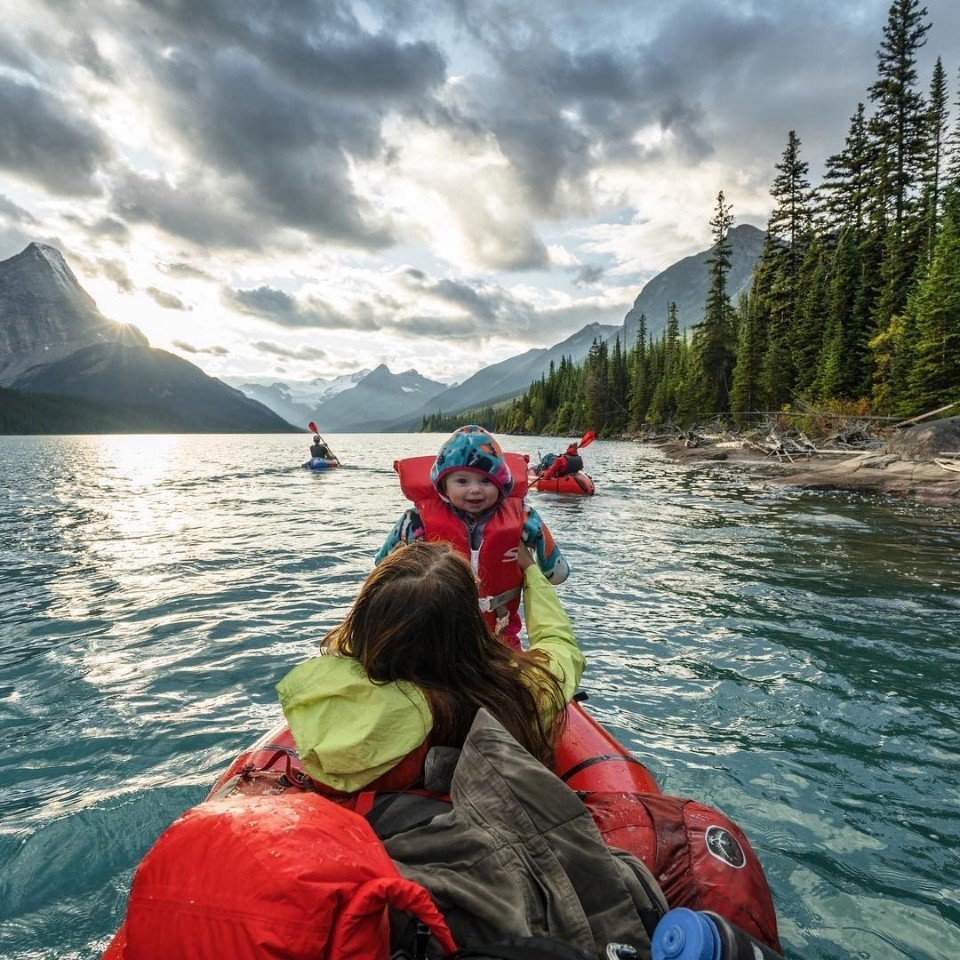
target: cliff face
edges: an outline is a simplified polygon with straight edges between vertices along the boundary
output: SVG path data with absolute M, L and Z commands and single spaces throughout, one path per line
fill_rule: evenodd
M 23 372 L 38 364 L 47 364 L 62 359 L 79 350 L 97 343 L 118 343 L 148 347 L 148 340 L 134 327 L 113 322 L 101 314 L 94 301 L 82 288 L 61 254 L 54 247 L 32 242 L 20 254 L 0 263 L 0 386 L 10 384 Z
M 712 247 L 678 261 L 653 278 L 644 286 L 624 320 L 623 339 L 624 346 L 631 347 L 635 344 L 641 313 L 645 315 L 648 334 L 658 337 L 665 328 L 669 303 L 676 303 L 679 324 L 681 331 L 702 320 L 711 280 L 709 262 L 712 256 Z M 727 277 L 727 292 L 735 307 L 741 291 L 749 289 L 755 264 L 762 251 L 765 233 L 747 223 L 732 228 L 729 233 L 730 251 L 730 270 Z

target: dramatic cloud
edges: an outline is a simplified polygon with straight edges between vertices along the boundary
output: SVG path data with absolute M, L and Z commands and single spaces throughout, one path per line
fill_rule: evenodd
M 574 285 L 578 287 L 595 286 L 600 282 L 604 274 L 603 268 L 595 265 L 582 265 L 577 271 L 574 280 Z
M 39 184 L 55 194 L 79 195 L 100 193 L 94 178 L 98 168 L 110 155 L 109 147 L 97 129 L 79 117 L 53 96 L 33 84 L 16 80 L 0 73 L 0 167 L 22 178 Z
M 184 303 L 180 298 L 173 294 L 151 286 L 147 288 L 145 292 L 162 308 L 171 310 L 188 311 L 192 310 L 192 307 Z
M 115 284 L 117 289 L 123 293 L 129 293 L 134 291 L 135 286 L 128 274 L 126 266 L 119 261 L 115 260 L 102 259 L 98 262 L 98 266 L 101 273 Z
M 254 341 L 251 346 L 261 353 L 280 357 L 285 359 L 309 361 L 316 360 L 325 360 L 329 357 L 326 350 L 309 346 L 303 346 L 293 349 L 284 346 L 271 341 Z
M 230 351 L 222 346 L 198 347 L 182 340 L 173 340 L 172 345 L 178 349 L 189 354 L 198 355 L 204 354 L 219 357 L 223 357 L 229 355 Z
M 262 286 L 251 290 L 224 290 L 223 294 L 225 301 L 239 311 L 264 319 L 281 326 L 318 329 L 371 331 L 380 329 L 381 324 L 376 315 L 375 305 L 368 303 L 357 303 L 350 312 L 341 311 L 318 297 L 309 296 L 299 300 L 278 289 Z

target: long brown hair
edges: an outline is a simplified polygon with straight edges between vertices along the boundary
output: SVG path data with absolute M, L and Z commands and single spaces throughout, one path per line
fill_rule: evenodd
M 485 707 L 531 753 L 546 763 L 551 763 L 557 726 L 552 720 L 561 716 L 565 704 L 560 681 L 549 671 L 546 653 L 511 650 L 490 631 L 479 609 L 477 584 L 466 561 L 444 543 L 414 541 L 393 551 L 369 576 L 345 621 L 327 636 L 326 645 L 360 661 L 368 677 L 375 682 L 407 681 L 421 688 L 430 706 L 434 722 L 431 743 L 461 747 L 478 708 Z

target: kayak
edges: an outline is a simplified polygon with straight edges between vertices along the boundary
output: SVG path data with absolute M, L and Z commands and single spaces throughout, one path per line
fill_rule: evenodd
M 339 461 L 334 459 L 312 458 L 301 466 L 304 468 L 314 470 L 324 470 L 341 466 Z
M 565 727 L 557 745 L 553 773 L 582 799 L 606 845 L 635 855 L 651 870 L 671 910 L 682 907 L 717 915 L 773 950 L 781 953 L 773 901 L 760 863 L 741 829 L 721 812 L 697 801 L 662 794 L 652 773 L 584 710 L 578 701 L 567 706 Z M 410 761 L 422 766 L 424 756 L 411 754 L 377 782 L 377 789 L 350 794 L 332 792 L 313 781 L 304 770 L 289 728 L 283 723 L 268 732 L 235 759 L 219 777 L 204 802 L 177 820 L 144 858 L 145 866 L 155 851 L 164 849 L 165 838 L 191 817 L 196 825 L 182 867 L 189 872 L 195 863 L 217 865 L 226 850 L 236 849 L 237 839 L 229 830 L 248 828 L 267 833 L 263 857 L 275 856 L 277 847 L 285 849 L 296 836 L 304 804 L 320 809 L 321 826 L 336 842 L 316 849 L 327 852 L 329 863 L 310 862 L 314 876 L 340 877 L 345 862 L 386 856 L 373 833 L 364 838 L 339 821 L 345 816 L 370 815 L 379 796 L 389 805 L 398 796 L 449 806 L 450 796 L 425 790 Z M 103 955 L 103 960 L 136 960 L 130 921 L 135 912 L 161 909 L 136 894 L 136 875 L 126 920 Z M 268 939 L 289 946 L 290 924 L 262 917 Z M 258 874 L 232 882 L 239 898 Z M 178 881 L 172 874 L 165 882 L 169 897 L 176 898 Z M 225 839 L 219 810 L 233 816 Z M 354 955 L 386 960 L 390 953 L 379 951 Z M 156 923 L 164 923 L 168 907 L 164 904 Z M 200 849 L 209 836 L 209 854 Z M 218 922 L 219 912 L 213 912 L 211 922 Z M 268 955 L 289 956 L 286 950 Z M 189 910 L 199 909 L 191 898 Z
M 583 471 L 555 478 L 536 480 L 537 474 L 531 471 L 528 478 L 531 489 L 546 493 L 583 496 L 593 496 L 595 492 L 595 485 L 592 479 Z

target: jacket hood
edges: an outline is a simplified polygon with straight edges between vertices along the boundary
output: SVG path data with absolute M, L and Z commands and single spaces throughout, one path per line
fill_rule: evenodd
M 487 476 L 499 489 L 501 498 L 509 496 L 514 486 L 514 480 L 499 443 L 488 431 L 477 425 L 466 425 L 457 429 L 441 447 L 430 473 L 431 481 L 440 496 L 446 500 L 439 484 L 445 476 L 453 471 L 468 470 Z

